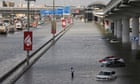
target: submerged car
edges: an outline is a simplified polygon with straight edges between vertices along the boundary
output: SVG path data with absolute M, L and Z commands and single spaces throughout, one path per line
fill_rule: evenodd
M 108 56 L 98 61 L 101 63 L 105 63 L 109 61 L 117 60 L 123 62 L 124 62 L 124 59 L 116 56 Z
M 117 72 L 113 71 L 103 70 L 99 72 L 96 76 L 96 80 L 112 80 L 117 78 L 117 75 L 115 73 Z
M 98 61 L 100 62 L 100 63 L 108 60 L 109 59 L 114 59 L 116 57 L 114 56 L 108 56 Z
M 112 39 L 111 41 L 110 39 L 110 43 L 118 43 L 121 42 L 116 39 Z
M 125 67 L 125 61 L 124 63 L 123 59 L 119 59 L 115 60 L 107 60 L 109 61 L 102 62 L 101 67 L 105 67 L 103 66 L 108 67 Z

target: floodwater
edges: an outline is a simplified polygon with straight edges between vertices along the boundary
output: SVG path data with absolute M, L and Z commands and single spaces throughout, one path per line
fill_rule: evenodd
M 94 23 L 89 23 L 75 22 L 75 23 L 71 29 L 63 36 L 57 41 L 55 45 L 50 48 L 33 66 L 33 67 L 26 72 L 15 84 L 140 84 L 140 72 L 139 74 L 140 68 L 140 64 L 139 60 L 135 58 L 134 53 L 131 53 L 130 46 L 125 46 L 119 43 L 116 43 L 112 44 L 103 37 L 97 27 Z M 126 67 L 117 68 L 113 68 L 101 67 L 101 64 L 97 61 L 107 56 L 111 56 L 111 55 L 120 57 L 124 58 L 124 59 L 126 63 Z M 103 69 L 112 70 L 116 71 L 117 77 L 117 79 L 109 81 L 97 81 L 96 78 L 96 74 Z M 73 79 L 71 79 L 71 67 L 73 67 L 74 74 Z

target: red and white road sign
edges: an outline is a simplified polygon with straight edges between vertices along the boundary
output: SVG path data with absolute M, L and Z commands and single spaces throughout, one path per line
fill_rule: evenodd
M 66 20 L 64 18 L 62 21 L 62 27 L 65 28 L 66 26 Z
M 24 34 L 24 50 L 30 51 L 31 49 L 32 51 L 32 32 L 28 31 L 25 31 Z
M 68 17 L 68 22 L 70 25 L 71 21 L 71 17 Z

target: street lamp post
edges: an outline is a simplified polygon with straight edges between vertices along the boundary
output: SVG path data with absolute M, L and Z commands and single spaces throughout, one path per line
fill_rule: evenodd
M 29 29 L 30 25 L 30 19 L 29 15 L 30 9 L 30 1 L 28 0 L 27 3 L 27 8 L 28 12 L 27 16 L 28 18 L 27 19 L 28 23 L 27 24 L 27 29 L 29 33 L 30 29 L 30 27 Z M 26 57 L 27 61 L 27 65 L 29 65 L 29 50 L 27 50 L 27 59 Z
M 29 16 L 30 12 L 29 14 L 30 10 L 30 1 L 36 1 L 34 0 L 24 0 L 27 1 L 27 12 L 28 10 L 27 17 L 28 17 L 27 20 L 28 20 L 27 27 L 27 31 L 24 31 L 24 50 L 28 51 L 27 52 L 27 58 L 26 56 L 27 65 L 29 65 L 29 51 L 33 50 L 32 49 L 32 32 L 30 32 L 30 27 L 29 29 L 30 25 L 30 20 Z
M 53 0 L 53 12 L 55 12 L 55 0 Z M 53 13 L 53 19 L 55 14 L 56 13 Z
M 30 10 L 29 12 L 30 8 L 30 1 L 28 0 L 27 5 L 28 15 L 27 13 L 28 20 L 27 18 L 28 22 L 27 27 L 28 32 L 30 30 L 29 25 L 30 27 L 30 19 L 29 14 Z

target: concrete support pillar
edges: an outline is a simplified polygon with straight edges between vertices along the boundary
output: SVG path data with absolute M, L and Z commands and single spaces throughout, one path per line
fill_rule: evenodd
M 129 29 L 129 17 L 123 17 L 122 20 L 122 43 L 124 44 L 128 44 L 130 40 Z
M 123 20 L 119 19 L 117 21 L 117 38 L 120 39 L 122 38 L 122 21 Z
M 114 37 L 117 37 L 117 20 L 114 20 Z
M 132 34 L 131 41 L 132 39 L 131 49 L 133 50 L 137 50 L 138 49 L 139 41 L 139 17 L 138 16 L 134 16 L 133 18 L 132 16 Z

